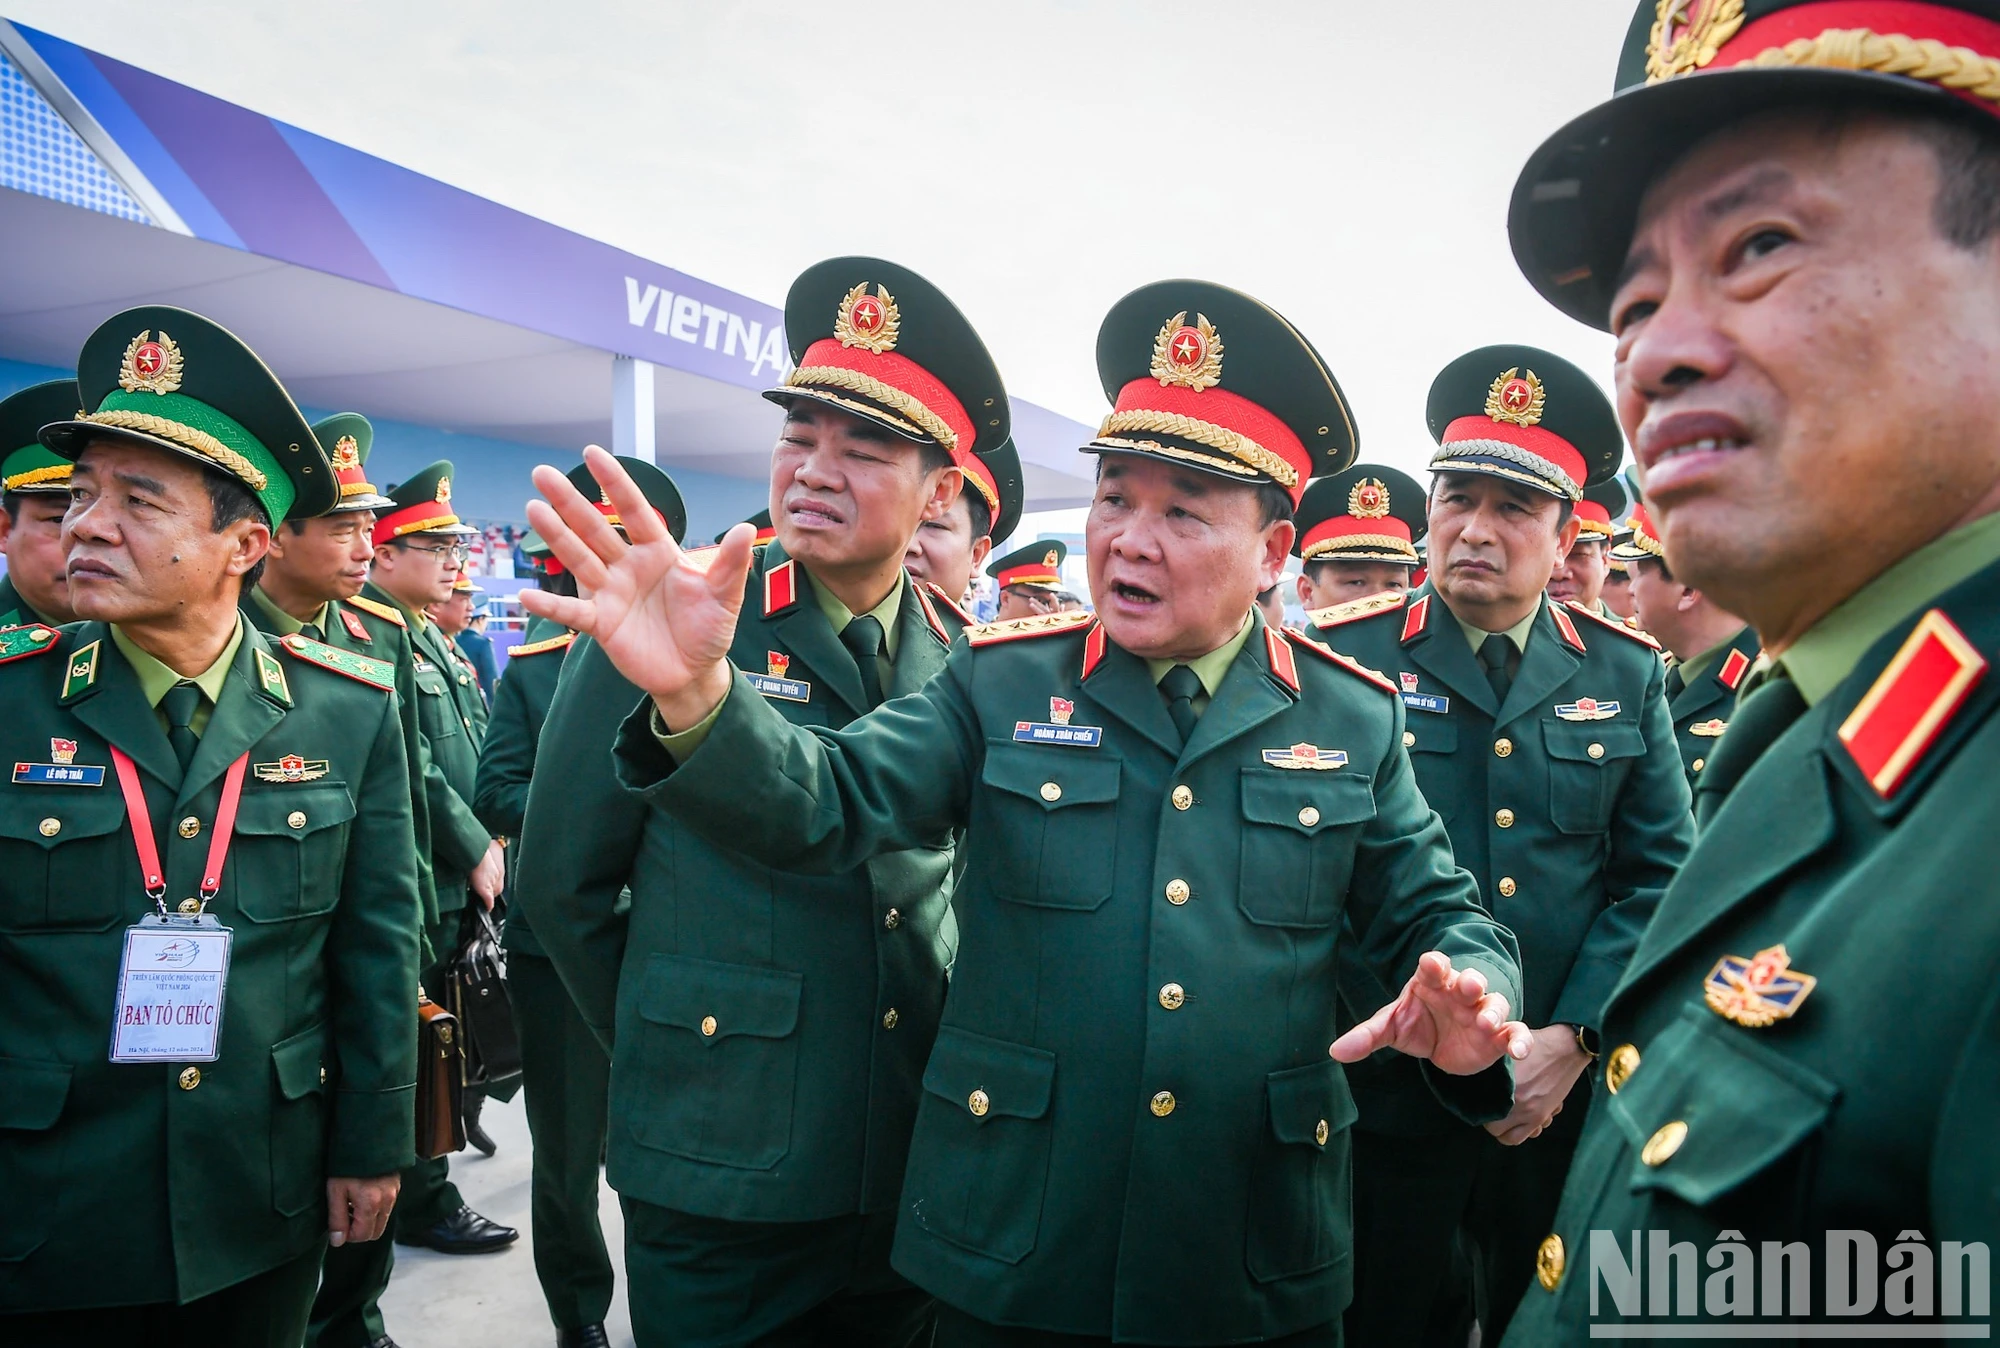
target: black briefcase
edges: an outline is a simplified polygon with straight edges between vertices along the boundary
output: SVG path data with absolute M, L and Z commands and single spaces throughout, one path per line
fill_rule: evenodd
M 491 916 L 475 900 L 468 908 L 468 936 L 452 962 L 448 980 L 450 1005 L 462 1027 L 465 1044 L 464 1085 L 490 1087 L 518 1078 L 522 1070 L 521 1050 L 505 976 L 504 958 Z

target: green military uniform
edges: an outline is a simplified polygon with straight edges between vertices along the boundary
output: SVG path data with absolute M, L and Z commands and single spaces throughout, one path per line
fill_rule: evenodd
M 41 426 L 70 418 L 78 409 L 81 399 L 75 380 L 56 380 L 24 388 L 0 402 L 0 492 L 8 496 L 67 497 L 72 462 L 48 449 L 36 438 Z M 39 622 L 54 625 L 54 615 L 38 613 L 22 598 L 10 575 L 0 575 L 0 627 Z
M 1385 595 L 1314 613 L 1314 636 L 1396 680 L 1410 714 L 1406 738 L 1419 787 L 1444 821 L 1458 859 L 1477 878 L 1488 909 L 1519 937 L 1528 990 L 1520 1015 L 1532 1027 L 1567 1024 L 1594 1035 L 1602 1006 L 1691 840 L 1690 802 L 1663 694 L 1665 668 L 1652 641 L 1593 611 L 1544 599 L 1512 632 L 1491 635 L 1461 623 L 1429 582 L 1409 596 Z M 1381 1054 L 1352 1072 L 1360 1118 L 1356 1135 L 1356 1213 L 1364 1239 L 1346 1331 L 1355 1343 L 1464 1342 L 1465 1279 L 1452 1275 L 1453 1247 L 1461 1225 L 1483 1285 L 1479 1316 L 1488 1334 L 1498 1333 L 1522 1290 L 1590 1101 L 1586 1075 L 1545 1133 L 1516 1147 L 1441 1110 L 1408 1060 Z M 1560 497 L 1615 471 L 1622 444 L 1604 397 L 1580 371 L 1546 352 L 1504 346 L 1469 353 L 1439 375 L 1430 408 L 1440 471 L 1486 473 Z M 1385 991 L 1350 966 L 1352 1014 L 1367 1015 Z M 1509 454 L 1516 438 L 1534 447 L 1535 456 Z
M 147 1325 L 165 1342 L 195 1331 L 209 1342 L 264 1344 L 302 1335 L 327 1228 L 326 1177 L 391 1174 L 412 1157 L 417 886 L 402 735 L 387 667 L 299 637 L 273 641 L 242 622 L 211 669 L 187 682 L 105 623 L 16 629 L 0 643 L 0 753 L 19 765 L 0 802 L 0 978 L 11 1007 L 0 1023 L 0 1159 L 11 1207 L 0 1249 L 0 1313 L 46 1312 L 0 1323 L 0 1341 L 25 1344 L 126 1341 Z M 79 362 L 83 413 L 43 431 L 52 448 L 72 456 L 97 439 L 126 440 L 216 466 L 250 486 L 274 522 L 332 504 L 327 459 L 280 385 L 236 338 L 191 313 L 155 305 L 118 315 L 88 339 Z M 157 835 L 165 905 L 193 913 L 232 762 L 245 761 L 228 857 L 205 909 L 233 933 L 217 1060 L 197 1064 L 106 1061 L 125 929 L 154 908 L 144 885 L 112 750 L 128 755 Z M 193 703 L 169 740 L 168 713 L 191 689 Z

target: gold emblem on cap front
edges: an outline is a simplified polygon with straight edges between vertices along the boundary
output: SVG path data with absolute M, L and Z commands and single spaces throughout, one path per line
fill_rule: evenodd
M 435 500 L 442 504 L 449 504 L 451 500 L 451 485 L 449 476 L 440 476 L 435 494 Z
M 358 443 L 353 436 L 341 436 L 336 443 L 332 460 L 332 466 L 337 472 L 357 469 L 361 466 Z
M 1358 482 L 1351 488 L 1348 500 L 1348 512 L 1351 516 L 1370 519 L 1385 518 L 1390 512 L 1390 495 L 1386 484 L 1379 479 L 1367 478 Z
M 894 298 L 885 288 L 877 287 L 879 294 L 868 294 L 870 283 L 863 281 L 846 293 L 837 312 L 833 335 L 844 347 L 857 347 L 881 355 L 894 349 L 899 336 L 900 314 Z
M 1744 0 L 1659 0 L 1647 50 L 1647 82 L 1654 83 L 1698 70 L 1711 63 L 1723 45 L 1733 38 L 1744 22 Z
M 1485 413 L 1491 420 L 1526 427 L 1538 425 L 1544 413 L 1546 394 L 1541 382 L 1532 370 L 1525 371 L 1525 377 L 1518 368 L 1512 368 L 1497 376 L 1490 387 L 1485 406 Z
M 120 387 L 127 392 L 147 391 L 163 395 L 177 391 L 181 387 L 184 359 L 178 345 L 162 330 L 156 338 L 148 329 L 135 337 L 125 350 L 119 380 Z
M 1197 314 L 1193 326 L 1186 323 L 1186 312 L 1182 311 L 1167 321 L 1157 336 L 1149 372 L 1164 386 L 1181 386 L 1199 392 L 1220 384 L 1223 344 L 1216 329 L 1204 315 Z

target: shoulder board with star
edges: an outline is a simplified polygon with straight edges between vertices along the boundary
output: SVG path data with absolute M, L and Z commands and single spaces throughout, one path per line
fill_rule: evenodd
M 402 613 L 393 606 L 358 595 L 348 598 L 344 602 L 363 611 L 400 627 L 407 628 L 407 623 Z
M 311 640 L 298 633 L 293 633 L 282 638 L 279 644 L 287 652 L 301 661 L 321 667 L 386 691 L 394 691 L 394 666 L 389 662 L 362 655 Z
M 1060 613 L 1036 615 L 1012 620 L 976 625 L 967 629 L 966 636 L 969 643 L 976 647 L 1076 630 L 1095 621 L 1095 615 L 1087 612 L 1073 611 Z
M 1312 625 L 1323 630 L 1355 621 L 1374 614 L 1402 608 L 1407 601 L 1407 594 L 1400 592 L 1383 592 L 1321 609 L 1308 611 L 1306 617 Z
M 1372 669 L 1297 630 L 1289 627 L 1283 630 L 1293 645 L 1339 667 L 1390 694 L 1397 695 L 1399 691 L 1396 685 L 1380 672 Z
M 513 659 L 536 655 L 557 650 L 566 650 L 574 643 L 577 634 L 571 630 L 556 636 L 539 641 L 515 646 L 509 654 L 509 658 Z
M 1568 600 L 1562 607 L 1570 613 L 1587 618 L 1602 628 L 1658 652 L 1662 649 L 1659 642 L 1648 633 L 1628 626 L 1622 620 L 1607 617 L 1595 610 Z
M 59 644 L 59 631 L 38 622 L 0 629 L 0 664 L 55 649 Z
M 926 593 L 933 604 L 956 618 L 967 627 L 978 626 L 977 620 L 944 592 L 940 587 L 929 581 L 923 581 L 919 587 Z

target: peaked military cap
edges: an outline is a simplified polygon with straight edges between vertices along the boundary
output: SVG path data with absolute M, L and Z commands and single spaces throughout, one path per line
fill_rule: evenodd
M 1428 427 L 1440 446 L 1429 465 L 1433 472 L 1471 472 L 1500 477 L 1577 502 L 1585 486 L 1596 486 L 1614 475 L 1623 452 L 1623 437 L 1608 399 L 1595 382 L 1569 362 L 1549 352 L 1527 346 L 1503 345 L 1481 348 L 1455 360 L 1438 375 L 1431 388 L 1427 412 Z
M 474 595 L 484 595 L 488 593 L 481 587 L 477 586 L 468 573 L 461 571 L 452 586 L 454 593 Z
M 139 444 L 189 458 L 247 485 L 273 522 L 322 514 L 337 502 L 340 493 L 327 457 L 297 406 L 272 372 L 245 343 L 215 322 L 183 309 L 152 304 L 122 311 L 97 328 L 86 340 L 78 360 L 79 412 L 41 428 L 41 443 L 72 462 L 94 438 Z
M 47 449 L 38 438 L 42 426 L 75 416 L 81 400 L 75 380 L 56 380 L 27 387 L 0 401 L 0 489 L 7 493 L 34 493 L 67 494 L 72 461 Z
M 1416 566 L 1420 560 L 1415 544 L 1427 532 L 1426 493 L 1412 477 L 1386 465 L 1362 464 L 1311 482 L 1300 502 L 1296 518 L 1297 534 L 1293 552 L 1305 562 L 1324 560 L 1375 561 Z
M 393 508 L 379 515 L 373 530 L 373 542 L 377 547 L 410 534 L 424 533 L 460 536 L 475 534 L 479 531 L 462 523 L 451 503 L 451 482 L 455 469 L 449 460 L 440 460 L 429 465 L 405 481 L 392 487 L 388 493 Z
M 997 498 L 999 506 L 991 511 L 987 535 L 996 546 L 1006 541 L 1018 525 L 1024 508 L 1024 476 L 1017 448 L 1010 436 L 992 450 L 977 457 L 974 471 L 983 475 L 991 490 L 990 494 L 981 492 L 989 502 Z
M 1643 504 L 1636 504 L 1627 522 L 1629 536 L 1611 549 L 1610 556 L 1615 560 L 1628 563 L 1649 558 L 1665 561 L 1664 549 L 1649 513 Z
M 993 561 L 990 565 L 990 573 L 1001 588 L 1018 585 L 1053 589 L 1060 588 L 1062 583 L 1060 569 L 1067 556 L 1067 545 L 1060 540 L 1044 539 L 1027 545 Z
M 1273 482 L 1289 491 L 1296 508 L 1311 477 L 1347 468 L 1359 448 L 1354 420 L 1339 386 L 1310 342 L 1277 312 L 1248 295 L 1209 282 L 1175 279 L 1146 285 L 1117 301 L 1101 325 L 1096 349 L 1101 386 L 1114 405 L 1085 453 L 1131 453 L 1158 458 L 1249 484 Z
M 766 508 L 755 513 L 742 522 L 751 524 L 756 531 L 753 540 L 753 547 L 767 544 L 776 538 L 776 532 L 770 511 Z M 712 543 L 719 544 L 729 529 L 724 529 L 713 538 Z
M 671 477 L 655 464 L 636 457 L 619 455 L 615 457 L 644 497 L 664 519 L 676 544 L 685 539 L 687 519 L 684 501 Z M 594 497 L 597 510 L 615 527 L 623 529 L 622 520 L 587 467 L 579 464 L 566 475 L 571 485 L 588 500 Z M 521 541 L 522 550 L 543 565 L 546 574 L 559 575 L 564 569 L 540 534 L 530 530 Z
M 382 494 L 367 478 L 365 466 L 372 451 L 373 427 L 366 417 L 358 413 L 343 412 L 314 423 L 312 429 L 329 458 L 340 489 L 340 500 L 329 513 L 393 509 L 397 503 Z
M 785 329 L 795 367 L 782 386 L 764 395 L 785 406 L 802 397 L 860 417 L 913 441 L 941 445 L 997 515 L 1001 504 L 988 475 L 982 476 L 976 457 L 999 446 L 1011 432 L 1010 406 L 999 373 L 978 334 L 952 302 L 927 279 L 897 264 L 868 257 L 842 257 L 815 264 L 794 281 L 785 304 Z
M 1575 505 L 1575 515 L 1581 522 L 1580 539 L 1614 540 L 1621 532 L 1634 504 L 1632 496 L 1622 476 L 1614 475 L 1604 481 L 1587 487 Z
M 1926 3 L 1921 0 L 1641 0 L 1619 55 L 1614 97 L 1562 127 L 1533 153 L 1513 189 L 1509 226 L 1516 259 L 1530 282 L 1555 306 L 1580 321 L 1608 331 L 1609 308 L 1633 233 L 1640 201 L 1650 182 L 1707 135 L 1768 109 L 1865 101 L 1910 107 L 1991 127 L 2000 111 L 2000 2 L 1990 0 Z

